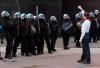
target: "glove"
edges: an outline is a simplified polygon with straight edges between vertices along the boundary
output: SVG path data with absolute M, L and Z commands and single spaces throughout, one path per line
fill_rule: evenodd
M 82 10 L 82 7 L 80 6 L 78 6 L 78 9 Z

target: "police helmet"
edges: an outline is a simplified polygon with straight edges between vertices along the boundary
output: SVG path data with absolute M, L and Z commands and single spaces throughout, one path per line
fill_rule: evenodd
M 38 15 L 39 19 L 45 19 L 45 15 L 42 13 L 41 13 Z
M 34 19 L 34 18 L 33 14 L 29 13 L 28 15 L 27 13 L 27 18 L 30 19 Z
M 75 18 L 81 18 L 82 17 L 78 12 L 75 16 Z
M 68 14 L 64 14 L 63 17 L 63 19 L 70 19 L 69 15 Z
M 94 14 L 98 15 L 99 14 L 99 10 L 95 10 L 94 13 Z
M 2 11 L 1 16 L 3 17 L 7 16 L 6 17 L 10 16 L 10 15 L 8 11 Z
M 21 13 L 20 12 L 16 12 L 14 15 L 14 18 L 21 18 Z
M 26 13 L 22 13 L 21 15 L 21 19 L 26 19 L 27 18 Z
M 94 13 L 92 12 L 90 12 L 89 15 L 90 17 L 94 17 Z
M 82 18 L 83 14 L 82 11 L 81 13 L 80 11 L 79 14 Z
M 50 19 L 50 20 L 57 21 L 56 17 L 55 16 L 51 16 Z

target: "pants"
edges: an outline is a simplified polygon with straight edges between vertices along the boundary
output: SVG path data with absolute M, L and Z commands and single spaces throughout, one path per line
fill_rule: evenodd
M 27 40 L 26 36 L 21 36 L 21 54 L 24 54 L 25 52 L 26 55 L 29 54 L 29 51 L 28 47 Z
M 75 32 L 76 44 L 77 47 L 81 46 L 79 41 L 80 39 L 81 32 L 77 32 L 76 34 Z
M 13 55 L 16 55 L 17 49 L 17 48 L 21 42 L 20 37 L 21 36 L 15 36 L 14 44 L 13 49 Z
M 93 42 L 97 41 L 96 40 L 96 30 L 91 30 L 90 33 L 90 42 L 93 37 Z
M 4 35 L 2 34 L 0 35 L 1 43 L 2 44 L 3 43 Z
M 83 51 L 81 58 L 81 60 L 85 61 L 89 63 L 91 62 L 90 52 L 89 43 L 89 36 L 90 38 L 89 33 L 86 33 L 82 41 Z
M 25 54 L 23 53 L 28 54 L 29 52 L 27 42 L 26 37 L 24 36 L 16 36 L 14 42 L 13 51 L 13 55 L 15 55 L 17 51 L 17 48 L 21 42 L 21 54 Z
M 46 41 L 48 52 L 51 52 L 50 40 L 50 36 L 48 35 L 40 34 L 40 47 L 42 49 L 40 49 L 42 53 L 44 49 L 44 39 Z
M 30 53 L 34 54 L 35 53 L 36 53 L 35 49 L 36 51 L 35 47 L 35 43 L 33 37 L 34 36 L 27 35 L 26 38 L 27 36 L 27 41 L 29 52 Z
M 34 37 L 35 44 L 37 48 L 37 53 L 40 53 L 41 52 L 40 41 L 40 35 L 38 34 L 37 33 Z
M 68 47 L 69 40 L 70 34 L 69 34 L 62 32 L 63 42 L 64 47 Z
M 51 39 L 51 50 L 54 50 L 55 48 L 55 46 L 57 38 L 57 33 L 51 33 L 50 37 Z
M 98 28 L 97 31 L 97 40 L 100 40 L 100 28 Z
M 12 56 L 13 43 L 13 36 L 10 34 L 6 34 L 5 37 L 7 42 L 6 51 L 6 56 L 9 56 L 7 55 Z

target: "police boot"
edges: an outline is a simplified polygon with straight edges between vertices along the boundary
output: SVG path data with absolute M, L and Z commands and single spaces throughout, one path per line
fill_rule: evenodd
M 12 57 L 9 53 L 8 55 L 5 55 L 5 58 L 12 59 Z
M 17 55 L 15 54 L 13 54 L 12 57 L 17 57 Z
M 1 41 L 1 44 L 3 44 L 3 41 Z
M 25 56 L 27 57 L 29 57 L 32 56 L 28 53 L 27 52 Z
M 52 54 L 52 51 L 50 50 L 49 49 L 48 54 Z
M 71 49 L 70 48 L 65 46 L 64 49 L 65 50 Z
M 32 55 L 37 55 L 37 53 L 35 52 L 33 52 Z

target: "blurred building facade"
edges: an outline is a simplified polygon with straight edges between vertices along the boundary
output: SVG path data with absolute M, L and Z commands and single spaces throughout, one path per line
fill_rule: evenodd
M 100 10 L 99 5 L 100 7 L 100 0 L 0 0 L 0 13 L 4 10 L 5 10 L 9 11 L 12 15 L 17 11 L 21 11 L 21 13 L 25 12 L 26 13 L 30 13 L 30 12 L 34 14 L 35 16 L 36 14 L 36 5 L 40 6 L 39 7 L 39 13 L 44 13 L 49 21 L 49 17 L 53 15 L 57 17 L 59 23 L 61 23 L 62 17 L 63 14 L 68 13 L 71 17 L 72 20 L 74 20 L 75 14 L 80 11 L 77 9 L 78 4 L 79 5 L 80 5 L 85 9 L 83 10 L 90 11 L 94 11 L 96 9 Z

